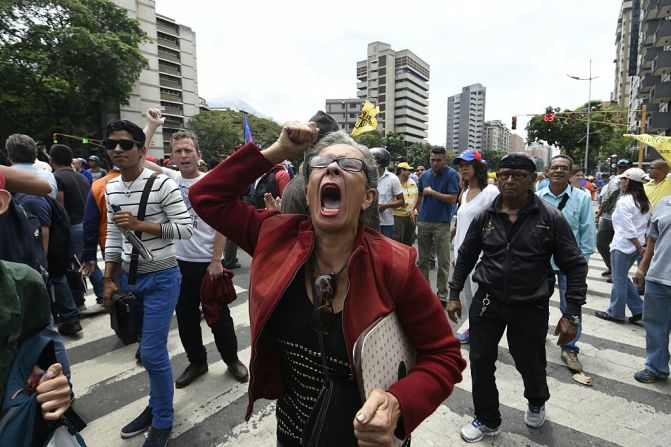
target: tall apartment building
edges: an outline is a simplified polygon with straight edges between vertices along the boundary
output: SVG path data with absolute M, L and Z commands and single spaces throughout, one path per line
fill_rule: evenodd
M 632 92 L 629 111 L 629 130 L 635 133 L 639 131 L 641 123 L 641 109 L 643 105 L 647 105 L 647 112 L 646 125 L 648 133 L 666 135 L 671 135 L 671 0 L 632 0 L 632 22 L 638 17 L 639 31 L 636 35 L 638 52 L 637 63 L 637 72 L 632 81 Z M 646 155 L 646 161 L 659 155 L 651 148 Z
M 160 158 L 169 151 L 169 141 L 172 133 L 185 127 L 189 118 L 199 113 L 201 102 L 198 94 L 196 50 L 196 36 L 190 27 L 176 23 L 173 19 L 157 14 L 155 8 L 155 0 L 113 0 L 115 4 L 127 10 L 129 16 L 137 19 L 150 40 L 141 44 L 140 51 L 148 61 L 149 68 L 143 70 L 133 89 L 128 105 L 111 105 L 105 119 L 127 119 L 141 125 L 144 121 L 144 114 L 148 108 L 160 106 L 166 120 L 162 128 L 158 129 L 152 141 L 147 144 L 151 153 Z
M 615 44 L 616 48 L 614 89 L 612 94 L 611 101 L 616 103 L 621 107 L 629 107 L 631 97 L 632 77 L 637 74 L 637 53 L 638 49 L 636 43 L 638 39 L 636 35 L 639 23 L 633 20 L 633 0 L 625 0 L 622 3 L 617 24 Z M 635 18 L 638 19 L 638 13 Z
M 511 131 L 499 120 L 495 120 L 493 121 L 488 121 L 484 122 L 483 133 L 483 140 L 481 150 L 499 150 L 510 151 L 510 145 Z
M 514 133 L 511 133 L 510 138 L 510 145 L 509 152 L 523 152 L 525 149 L 525 142 L 523 138 L 521 136 Z
M 363 100 L 359 98 L 348 98 L 344 99 L 326 99 L 325 106 L 325 112 L 332 116 L 336 121 L 341 130 L 345 130 L 350 134 L 356 122 L 358 115 L 362 108 Z
M 389 44 L 381 42 L 373 42 L 368 44 L 366 60 L 358 61 L 356 66 L 357 86 L 357 97 L 363 100 L 368 99 L 381 108 L 378 117 L 378 130 L 403 134 L 407 142 L 417 142 L 427 138 L 428 124 L 429 90 L 430 68 L 428 64 L 409 50 L 394 51 Z
M 447 135 L 446 148 L 451 151 L 460 152 L 469 148 L 482 149 L 484 125 L 485 110 L 486 88 L 479 83 L 463 87 L 461 93 L 448 98 Z

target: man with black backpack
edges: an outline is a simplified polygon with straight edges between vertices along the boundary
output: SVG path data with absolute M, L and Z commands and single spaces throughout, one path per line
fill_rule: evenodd
M 55 199 L 57 188 L 52 186 L 52 195 L 42 197 L 25 194 L 17 194 L 13 197 L 25 210 L 29 218 L 36 218 L 39 222 L 39 231 L 41 235 L 47 270 L 53 290 L 55 310 L 59 320 L 59 331 L 61 335 L 73 336 L 82 331 L 79 313 L 66 277 L 67 270 L 72 266 L 72 255 L 69 218 L 64 208 Z M 6 142 L 6 146 L 13 168 L 31 171 L 30 168 L 37 155 L 37 148 L 33 139 L 26 135 L 10 135 Z M 37 170 L 32 172 L 37 175 L 56 185 L 54 175 Z

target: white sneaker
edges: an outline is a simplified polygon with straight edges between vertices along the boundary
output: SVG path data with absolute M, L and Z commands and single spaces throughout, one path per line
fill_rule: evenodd
M 80 316 L 90 316 L 95 315 L 106 312 L 106 310 L 102 304 L 97 303 L 91 306 L 84 306 L 84 310 L 80 308 Z
M 528 405 L 528 410 L 525 412 L 524 421 L 526 425 L 532 428 L 536 428 L 541 427 L 544 423 L 546 419 L 546 414 L 544 406 L 537 407 L 537 406 Z
M 463 440 L 470 443 L 478 442 L 484 438 L 484 436 L 497 436 L 500 432 L 500 426 L 495 428 L 490 428 L 485 425 L 476 417 L 472 422 L 466 425 L 460 430 L 460 434 Z

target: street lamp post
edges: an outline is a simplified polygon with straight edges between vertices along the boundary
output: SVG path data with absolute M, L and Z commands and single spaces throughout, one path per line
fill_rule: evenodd
M 585 174 L 588 174 L 588 164 L 589 144 L 590 134 L 591 112 L 591 81 L 594 79 L 599 78 L 599 76 L 592 76 L 592 69 L 591 58 L 589 61 L 589 77 L 585 78 L 580 77 L 567 74 L 567 76 L 573 79 L 582 81 L 587 79 L 588 83 L 588 92 L 587 115 L 587 128 L 585 150 L 585 157 L 584 164 Z

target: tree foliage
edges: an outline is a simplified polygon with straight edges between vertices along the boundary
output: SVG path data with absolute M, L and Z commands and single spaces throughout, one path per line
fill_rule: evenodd
M 487 162 L 487 166 L 489 171 L 495 171 L 498 169 L 498 165 L 502 158 L 506 156 L 508 153 L 507 151 L 499 149 L 495 149 L 491 150 L 482 150 L 482 156 Z
M 3 115 L 0 125 L 0 137 L 17 132 L 29 134 L 36 138 L 47 140 L 52 132 L 76 133 L 82 135 L 100 135 L 104 109 L 109 105 L 128 103 L 133 86 L 147 62 L 139 50 L 139 45 L 147 38 L 136 20 L 128 17 L 126 11 L 108 0 L 4 0 L 0 4 L 0 104 Z
M 214 160 L 218 161 L 244 144 L 243 135 L 244 116 L 243 112 L 213 110 L 201 112 L 189 120 L 188 126 L 198 137 L 200 149 L 207 160 Z M 281 126 L 273 121 L 247 114 L 251 132 L 257 145 L 261 147 L 267 147 L 277 140 L 281 130 Z
M 542 115 L 534 116 L 527 125 L 528 142 L 542 141 L 559 147 L 562 153 L 571 156 L 577 165 L 584 164 L 587 127 L 587 103 L 573 110 L 549 107 L 557 114 L 553 122 L 545 122 Z M 621 136 L 626 132 L 626 110 L 614 105 L 606 105 L 600 101 L 591 101 L 591 117 L 589 151 L 589 171 L 593 172 L 604 159 L 612 154 L 617 154 L 620 158 L 631 156 L 628 148 L 632 144 Z

